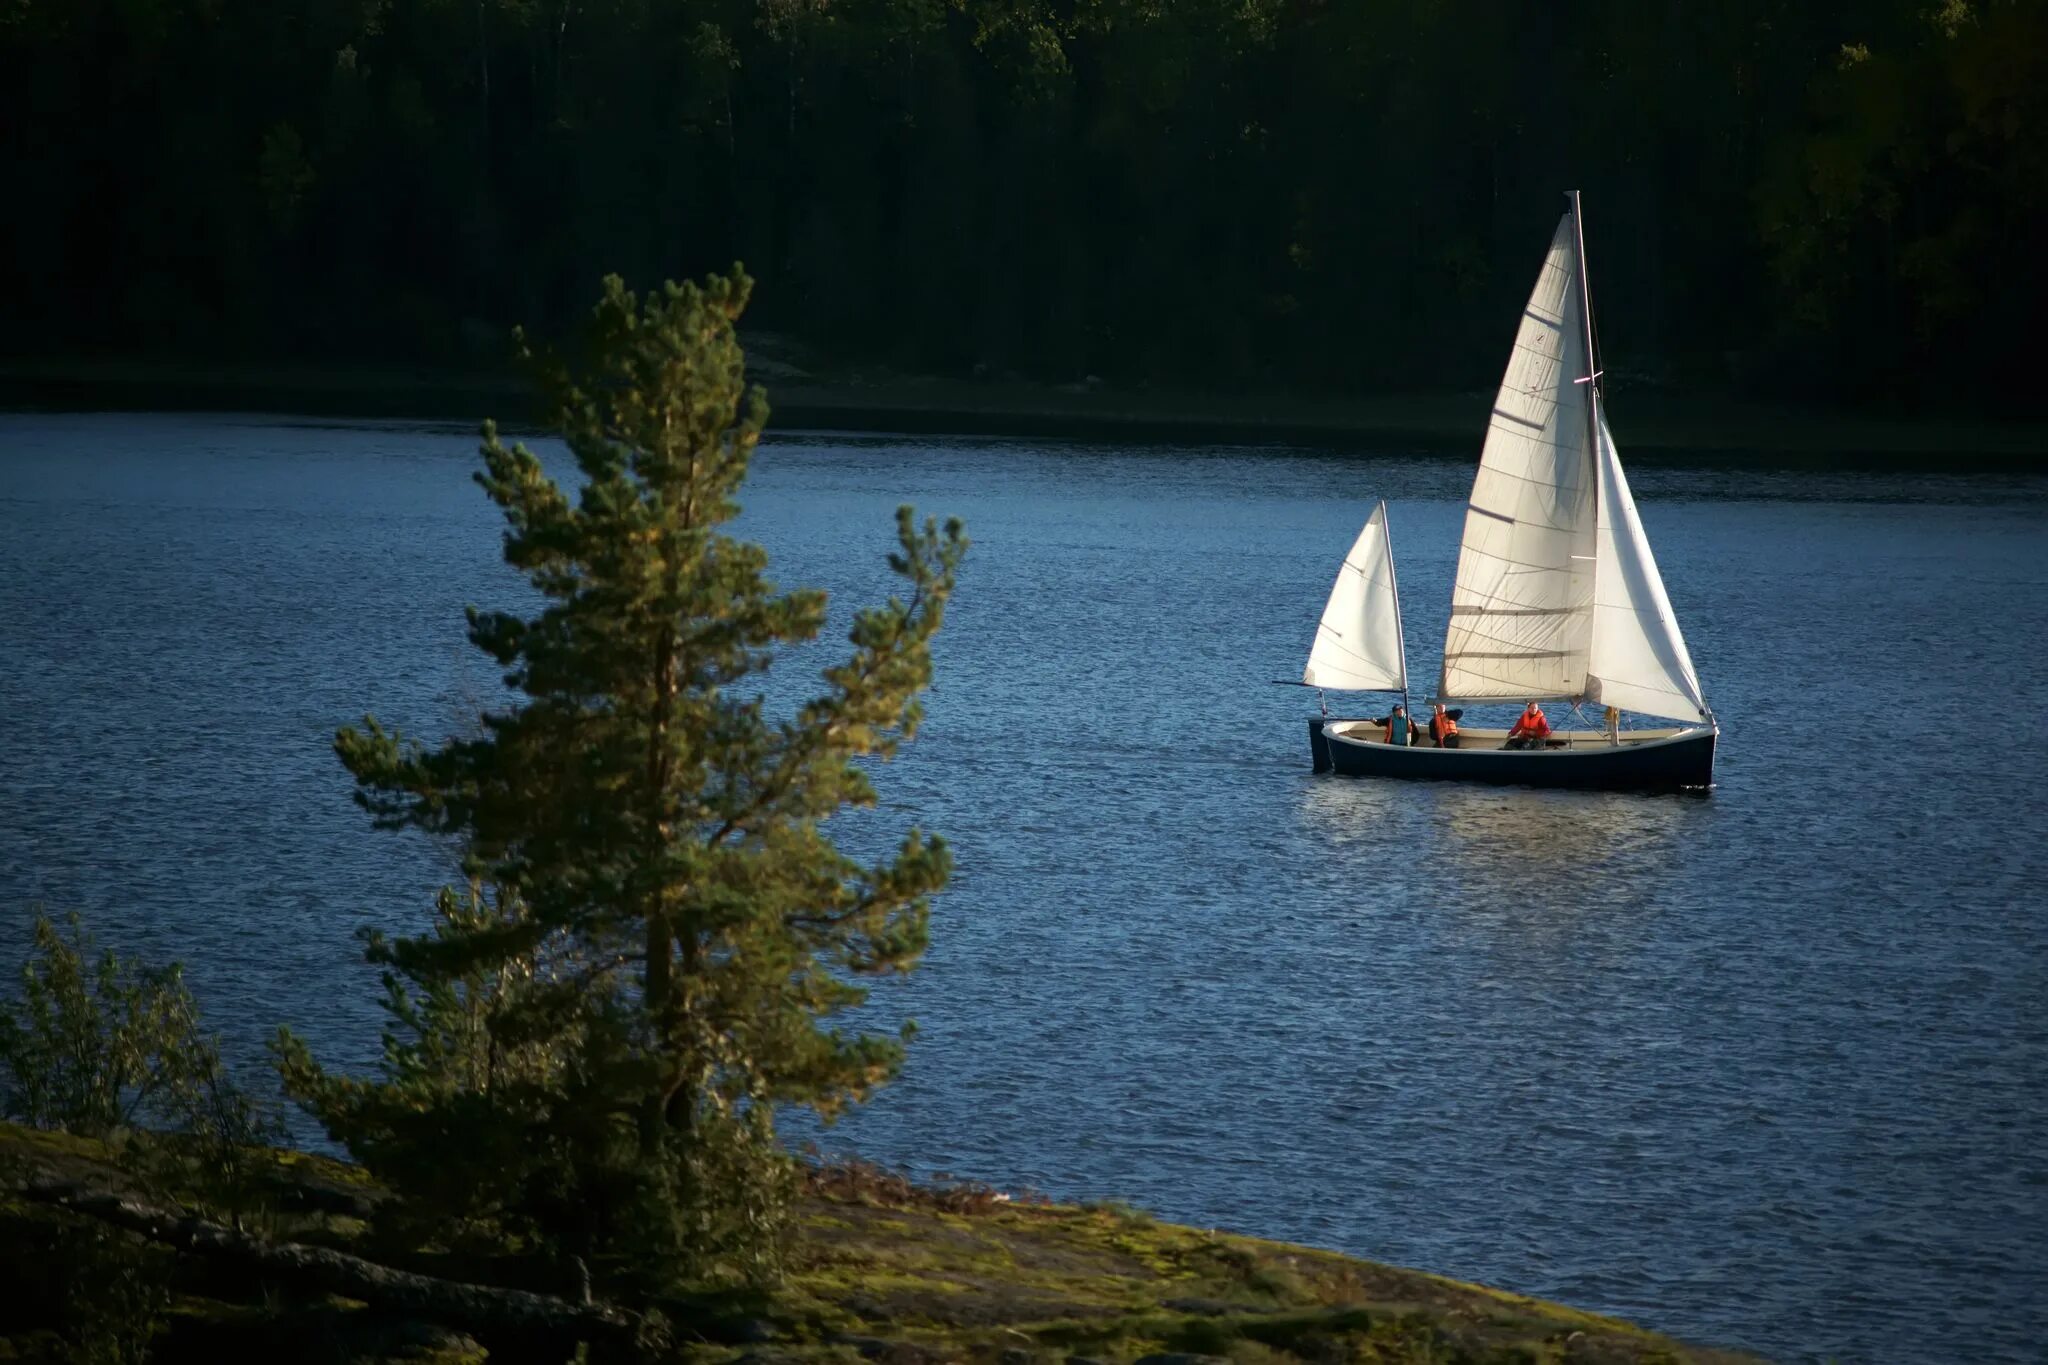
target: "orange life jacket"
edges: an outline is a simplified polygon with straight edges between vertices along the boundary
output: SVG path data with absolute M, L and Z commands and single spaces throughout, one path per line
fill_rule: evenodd
M 1539 711 L 1525 711 L 1514 727 L 1511 736 L 1534 738 L 1547 738 L 1550 733 L 1550 728 L 1546 717 Z
M 1431 726 L 1432 736 L 1439 744 L 1458 733 L 1458 727 L 1456 721 L 1446 713 L 1439 712 L 1432 717 Z

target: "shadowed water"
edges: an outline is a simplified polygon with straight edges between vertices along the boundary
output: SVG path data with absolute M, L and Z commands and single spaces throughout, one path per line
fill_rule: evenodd
M 1304 722 L 1314 695 L 1267 682 L 1296 676 L 1336 564 L 1374 498 L 1388 498 L 1418 696 L 1436 671 L 1469 462 L 1393 455 L 796 436 L 762 449 L 741 530 L 767 544 L 783 581 L 833 587 L 835 640 L 854 605 L 885 593 L 890 514 L 899 500 L 966 518 L 976 543 L 943 636 L 926 732 L 880 779 L 883 809 L 844 822 L 850 844 L 879 850 L 915 820 L 953 840 L 960 874 L 937 906 L 927 966 L 877 993 L 874 1021 L 922 1024 L 904 1079 L 825 1138 L 878 1159 L 1078 1197 L 1121 1197 L 1174 1219 L 1304 1241 L 1613 1311 L 1685 1337 L 1793 1358 L 2034 1360 L 2048 1334 L 2048 856 L 2040 790 L 2048 771 L 2048 479 L 2027 475 L 1637 467 L 1634 491 L 1724 737 L 1711 798 L 1649 798 L 1356 782 L 1310 776 Z M 417 926 L 448 861 L 413 839 L 370 833 L 327 746 L 334 727 L 366 711 L 432 738 L 464 724 L 495 695 L 491 667 L 460 642 L 462 605 L 518 606 L 465 430 L 210 417 L 0 416 L 0 912 L 18 924 L 34 901 L 83 910 L 108 941 L 186 961 L 203 1001 L 243 1058 L 289 1021 L 328 1059 L 365 1065 L 375 1053 L 375 977 L 355 961 L 356 925 Z M 777 697 L 798 697 L 841 646 L 828 642 L 777 671 Z

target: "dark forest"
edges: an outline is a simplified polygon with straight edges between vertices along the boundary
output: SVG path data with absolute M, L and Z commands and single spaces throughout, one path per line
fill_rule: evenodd
M 0 0 L 0 240 L 9 354 L 499 364 L 515 321 L 548 333 L 571 325 L 607 271 L 640 285 L 743 261 L 761 283 L 751 321 L 836 357 L 937 374 L 1323 394 L 1478 388 L 1496 379 L 1511 325 L 1567 189 L 1583 189 L 1602 338 L 1619 384 L 1926 408 L 2030 409 L 2040 398 L 2020 369 L 2048 287 L 2038 263 L 2048 188 L 2048 8 L 2029 0 L 1671 0 L 1568 4 L 1350 0 Z

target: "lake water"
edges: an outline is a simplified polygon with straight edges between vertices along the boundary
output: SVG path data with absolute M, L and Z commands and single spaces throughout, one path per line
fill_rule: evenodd
M 1415 677 L 1434 677 L 1470 461 L 1391 451 L 1146 448 L 797 434 L 761 450 L 741 530 L 769 546 L 782 581 L 832 587 L 836 622 L 881 592 L 894 505 L 964 516 L 975 544 L 943 636 L 926 732 L 880 779 L 883 809 L 845 823 L 853 845 L 890 843 L 913 819 L 953 840 L 959 863 L 924 970 L 877 997 L 876 1019 L 921 1021 L 905 1078 L 825 1139 L 876 1159 L 1074 1198 L 1118 1197 L 1177 1220 L 1308 1242 L 1611 1311 L 1692 1340 L 1802 1360 L 2041 1359 L 2048 1319 L 2048 477 L 1938 469 L 1916 474 L 1637 464 L 1635 493 L 1724 737 L 1713 795 L 1654 799 L 1312 778 L 1303 723 L 1314 695 L 1268 682 L 1297 675 L 1334 568 L 1374 498 L 1389 499 Z M 233 417 L 0 415 L 0 913 L 19 925 L 35 902 L 82 910 L 107 941 L 186 962 L 204 1004 L 243 1058 L 288 1021 L 330 1062 L 368 1064 L 379 1018 L 353 929 L 419 925 L 446 859 L 415 840 L 370 832 L 328 747 L 333 728 L 367 711 L 432 739 L 462 724 L 495 694 L 493 670 L 461 642 L 463 604 L 519 605 L 465 429 Z M 837 652 L 821 646 L 777 675 L 787 691 Z

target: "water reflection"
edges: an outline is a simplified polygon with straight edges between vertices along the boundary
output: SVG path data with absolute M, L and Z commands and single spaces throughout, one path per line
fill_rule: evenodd
M 1352 779 L 1318 774 L 1302 784 L 1300 806 L 1304 828 L 1317 834 L 1335 849 L 1362 850 L 1381 836 L 1390 820 L 1407 817 L 1417 791 L 1422 790 L 1417 784 Z
M 1435 792 L 1438 822 L 1447 849 L 1484 876 L 1511 883 L 1570 876 L 1572 870 L 1596 866 L 1620 847 L 1642 852 L 1653 851 L 1676 832 L 1689 799 L 1681 796 L 1655 797 L 1624 793 L 1551 792 L 1513 788 L 1446 787 Z
M 1646 890 L 1675 855 L 1684 832 L 1701 817 L 1702 804 L 1685 798 L 1319 777 L 1302 782 L 1298 809 L 1305 833 L 1331 867 L 1350 879 L 1354 893 L 1385 904 L 1412 904 L 1411 889 L 1429 906 L 1435 934 L 1463 949 L 1553 955 L 1575 951 L 1588 924 L 1596 926 L 1604 949 L 1657 911 Z
M 1533 881 L 1545 882 L 1598 867 L 1624 848 L 1638 854 L 1653 853 L 1680 830 L 1696 800 L 1680 796 L 1571 792 L 1447 783 L 1433 784 L 1320 776 L 1303 784 L 1298 808 L 1304 824 L 1336 850 L 1383 848 L 1387 833 L 1395 831 L 1425 839 L 1427 847 L 1412 850 L 1419 855 L 1446 858 L 1481 888 L 1509 888 Z

